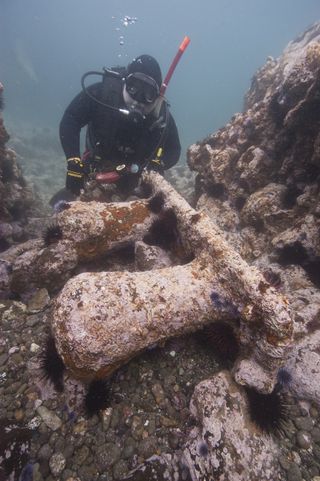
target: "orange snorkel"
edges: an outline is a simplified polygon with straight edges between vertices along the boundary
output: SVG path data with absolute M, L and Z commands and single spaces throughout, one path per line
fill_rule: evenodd
M 187 36 L 185 36 L 182 42 L 179 47 L 178 51 L 173 60 L 170 66 L 166 76 L 161 86 L 160 91 L 160 95 L 162 95 L 163 96 L 169 83 L 171 78 L 178 63 L 182 55 L 186 49 L 190 42 L 190 38 Z

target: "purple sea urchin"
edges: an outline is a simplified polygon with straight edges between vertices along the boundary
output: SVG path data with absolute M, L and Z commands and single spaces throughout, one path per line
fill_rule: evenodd
M 287 413 L 287 409 L 280 394 L 275 390 L 269 394 L 262 394 L 251 388 L 246 387 L 245 389 L 247 395 L 249 412 L 251 420 L 264 432 L 269 434 L 271 433 L 280 434 L 286 421 Z
M 237 211 L 241 211 L 245 204 L 246 200 L 247 199 L 243 196 L 239 196 L 235 199 L 234 204 Z
M 272 286 L 276 289 L 278 289 L 280 288 L 282 283 L 280 274 L 276 272 L 275 272 L 271 269 L 267 269 L 263 271 L 263 275 L 266 281 Z
M 310 258 L 303 266 L 308 275 L 309 279 L 318 287 L 320 287 L 320 256 L 317 256 Z
M 200 456 L 205 457 L 207 456 L 209 452 L 207 443 L 206 442 L 202 442 L 201 444 L 200 442 L 199 448 L 199 452 Z
M 300 242 L 296 241 L 286 245 L 280 249 L 278 249 L 278 263 L 283 266 L 294 265 L 303 265 L 308 259 L 308 255 L 306 249 Z
M 316 314 L 307 324 L 307 329 L 308 333 L 312 333 L 316 331 L 320 328 L 320 319 L 318 314 Z
M 291 384 L 292 380 L 292 376 L 288 370 L 284 368 L 280 368 L 277 374 L 277 378 L 278 384 L 280 388 L 285 388 L 289 386 Z
M 222 199 L 225 197 L 226 193 L 226 188 L 224 184 L 222 183 L 216 183 L 214 184 L 210 184 L 206 186 L 207 193 L 213 198 Z
M 299 186 L 292 184 L 294 185 L 288 185 L 287 188 L 286 192 L 283 194 L 282 199 L 282 203 L 284 208 L 287 209 L 291 209 L 295 206 L 296 202 L 298 196 L 302 194 L 302 190 L 297 187 Z
M 44 373 L 45 378 L 50 381 L 58 392 L 63 392 L 64 387 L 63 382 L 63 374 L 65 370 L 64 364 L 56 348 L 54 337 L 50 334 L 47 338 L 46 342 L 45 347 L 41 355 L 41 367 Z
M 232 326 L 226 322 L 221 321 L 217 321 L 209 324 L 204 327 L 199 333 L 201 341 L 218 357 L 220 361 L 225 362 L 234 362 L 237 357 L 239 353 L 239 346 L 237 338 L 235 334 Z
M 277 261 L 280 265 L 284 266 L 293 265 L 300 265 L 306 272 L 310 280 L 318 287 L 320 286 L 320 277 L 319 273 L 320 263 L 320 256 L 316 256 L 308 251 L 305 246 L 298 241 L 286 245 L 282 248 L 277 250 L 278 259 Z
M 143 241 L 150 245 L 155 245 L 167 250 L 173 247 L 178 238 L 177 219 L 176 215 L 173 209 L 168 209 L 160 213 L 159 218 L 154 221 L 151 226 L 148 233 L 144 237 Z
M 33 477 L 34 471 L 34 466 L 33 462 L 28 462 L 23 468 L 21 472 L 19 477 L 19 481 L 33 481 L 34 479 L 34 475 Z
M 91 417 L 96 414 L 101 410 L 107 408 L 109 401 L 110 393 L 109 395 L 110 384 L 110 380 L 99 380 L 99 379 L 91 382 L 88 389 L 87 393 L 85 397 L 85 409 L 88 416 Z
M 239 317 L 239 310 L 238 308 L 233 302 L 222 296 L 217 292 L 214 291 L 210 294 L 210 298 L 214 306 L 222 313 L 227 313 L 235 319 Z
M 162 192 L 159 192 L 153 196 L 149 201 L 148 203 L 148 207 L 152 213 L 159 214 L 163 208 L 164 204 L 164 196 Z
M 43 239 L 44 243 L 47 247 L 52 244 L 57 242 L 63 238 L 63 235 L 62 230 L 60 226 L 56 224 L 51 225 L 47 227 L 47 228 L 43 235 Z

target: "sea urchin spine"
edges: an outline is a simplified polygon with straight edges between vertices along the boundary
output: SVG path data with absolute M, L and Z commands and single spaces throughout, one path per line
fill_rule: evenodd
M 51 225 L 47 227 L 47 228 L 43 235 L 43 239 L 44 243 L 47 247 L 52 244 L 57 242 L 63 238 L 63 235 L 62 230 L 60 226 L 56 224 Z
M 159 192 L 153 196 L 149 201 L 148 203 L 148 207 L 152 213 L 158 214 L 160 213 L 164 206 L 164 196 L 162 192 Z
M 155 245 L 160 247 L 166 250 L 170 250 L 177 241 L 179 237 L 178 228 L 178 223 L 176 215 L 173 209 L 168 209 L 161 212 L 158 219 L 154 220 L 154 221 L 150 227 L 149 231 L 146 235 L 143 240 L 146 243 L 150 245 Z
M 214 354 L 218 357 L 221 362 L 231 362 L 233 363 L 238 356 L 239 352 L 239 346 L 237 338 L 235 334 L 232 326 L 226 322 L 222 321 L 219 321 L 208 324 L 199 333 L 200 340 L 204 343 L 206 347 L 213 351 Z
M 41 367 L 44 373 L 45 378 L 50 381 L 58 392 L 63 392 L 64 387 L 63 382 L 63 375 L 65 370 L 65 366 L 56 348 L 55 341 L 54 337 L 50 334 L 47 338 L 45 346 L 41 356 Z
M 288 388 L 292 382 L 292 376 L 290 372 L 285 368 L 280 368 L 277 374 L 277 385 L 278 389 L 281 389 Z
M 251 388 L 245 387 L 248 400 L 249 413 L 251 419 L 263 432 L 269 434 L 271 433 L 280 434 L 283 428 L 287 417 L 287 409 L 280 394 L 275 390 L 269 394 L 262 394 Z
M 95 414 L 98 414 L 100 410 L 107 408 L 109 401 L 109 397 L 110 380 L 103 380 L 97 379 L 99 380 L 94 380 L 90 383 L 85 399 L 85 409 L 88 416 L 91 417 Z

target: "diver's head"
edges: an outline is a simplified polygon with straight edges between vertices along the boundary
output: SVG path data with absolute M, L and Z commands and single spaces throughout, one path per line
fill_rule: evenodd
M 162 82 L 162 77 L 160 68 L 158 63 L 152 56 L 146 55 L 141 55 L 133 60 L 127 67 L 127 76 L 126 74 L 123 94 L 124 100 L 128 108 L 133 109 L 138 109 L 145 115 L 149 114 L 155 107 L 160 94 L 160 89 Z

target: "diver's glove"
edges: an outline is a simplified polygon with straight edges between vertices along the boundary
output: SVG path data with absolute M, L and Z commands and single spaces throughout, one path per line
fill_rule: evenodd
M 162 176 L 164 173 L 164 167 L 163 163 L 160 159 L 156 158 L 151 160 L 150 161 L 147 166 L 148 171 L 149 170 L 153 170 L 161 174 Z
M 76 195 L 80 195 L 80 191 L 84 186 L 84 179 L 85 169 L 83 163 L 79 157 L 73 157 L 68 159 L 67 160 L 67 169 L 66 184 L 66 188 Z

